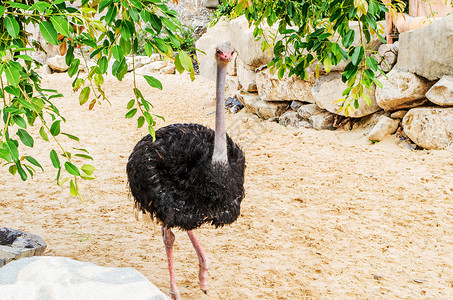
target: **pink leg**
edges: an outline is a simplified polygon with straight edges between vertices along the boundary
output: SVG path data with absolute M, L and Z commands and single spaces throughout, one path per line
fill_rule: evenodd
M 208 270 L 210 263 L 210 262 L 197 239 L 192 231 L 187 231 L 189 237 L 193 245 L 198 257 L 200 269 L 199 270 L 199 275 L 200 287 L 203 292 L 207 294 L 207 288 Z
M 171 229 L 164 226 L 162 226 L 163 243 L 164 241 L 167 256 L 169 272 L 170 274 L 170 296 L 172 300 L 181 300 L 180 296 L 179 291 L 176 285 L 176 281 L 174 272 L 173 263 L 173 258 L 172 254 L 173 250 L 173 244 L 175 240 L 175 237 Z

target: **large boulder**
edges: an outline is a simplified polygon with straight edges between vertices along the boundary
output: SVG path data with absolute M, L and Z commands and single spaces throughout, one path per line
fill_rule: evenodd
M 453 15 L 449 15 L 431 24 L 419 29 L 401 33 L 399 36 L 399 53 L 397 67 L 417 74 L 430 80 L 435 80 L 440 78 L 444 75 L 453 75 Z
M 443 76 L 439 81 L 432 86 L 426 94 L 426 97 L 432 102 L 438 105 L 443 106 L 453 106 L 453 76 Z
M 272 60 L 273 56 L 272 48 L 264 52 L 261 50 L 261 40 L 256 41 L 253 35 L 253 27 L 250 28 L 247 20 L 244 15 L 243 15 L 230 22 L 230 35 L 232 44 L 245 64 L 255 68 L 259 67 L 268 63 Z M 274 28 L 264 25 L 263 34 L 266 36 L 277 33 L 277 27 Z
M 340 103 L 333 103 L 344 96 L 342 96 L 343 91 L 347 88 L 347 84 L 342 81 L 341 77 L 341 73 L 332 72 L 327 75 L 320 77 L 313 86 L 312 91 L 316 104 L 321 108 L 327 110 L 332 113 L 345 116 L 344 111 L 339 112 L 341 105 Z M 367 105 L 363 98 L 359 99 L 359 108 L 350 112 L 349 116 L 352 117 L 358 118 L 369 115 L 381 109 L 377 104 L 375 99 L 374 92 L 365 91 L 371 100 L 371 105 Z
M 402 121 L 403 129 L 406 135 L 414 142 L 418 145 L 426 149 L 445 149 L 453 151 L 453 108 L 419 107 L 421 108 L 414 108 L 408 111 Z
M 206 33 L 196 42 L 196 48 L 204 52 L 197 51 L 197 58 L 199 62 L 199 67 L 200 75 L 209 79 L 214 80 L 216 79 L 216 70 L 215 49 L 225 41 L 230 41 L 230 26 L 229 22 L 224 19 L 220 19 L 215 26 L 208 28 Z
M 279 80 L 276 73 L 272 73 L 266 68 L 256 73 L 256 83 L 259 95 L 262 100 L 273 101 L 289 101 L 296 100 L 313 103 L 315 102 L 311 91 L 314 81 L 312 80 L 302 80 L 296 76 L 289 77 L 285 75 L 285 77 Z
M 18 259 L 25 257 L 38 256 L 43 255 L 44 252 L 47 246 L 44 240 L 38 235 L 4 227 L 0 229 L 0 267 L 8 263 L 13 260 Z
M 237 58 L 237 73 L 238 79 L 243 91 L 248 92 L 257 92 L 256 74 L 255 69 L 251 66 L 244 63 L 241 58 Z
M 272 118 L 279 117 L 286 111 L 287 111 L 290 105 L 290 102 L 282 102 L 284 101 L 277 102 L 273 102 L 261 100 L 259 96 L 255 93 L 248 93 L 242 92 L 237 94 L 238 100 L 247 108 L 249 112 L 255 114 L 264 119 L 268 119 Z
M 167 296 L 158 289 L 141 274 L 132 268 L 117 268 L 100 266 L 87 262 L 80 262 L 69 258 L 61 257 L 41 256 L 43 257 L 24 258 L 10 263 L 0 269 L 0 299 L 64 299 L 69 300 L 126 299 L 143 300 L 147 299 L 162 300 L 168 300 Z
M 426 104 L 425 94 L 430 89 L 433 84 L 434 83 L 412 73 L 396 69 L 394 69 L 387 74 L 387 78 L 382 77 L 379 79 L 384 87 L 380 88 L 377 88 L 375 93 L 377 104 L 385 110 L 391 111 L 406 108 L 411 108 Z

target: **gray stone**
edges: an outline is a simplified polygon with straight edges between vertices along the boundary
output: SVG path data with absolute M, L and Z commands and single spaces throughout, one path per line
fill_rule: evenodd
M 453 76 L 443 76 L 440 80 L 431 87 L 426 94 L 426 97 L 432 102 L 438 105 L 443 106 L 453 106 Z
M 453 108 L 422 107 L 409 110 L 405 117 L 403 118 L 402 122 L 404 133 L 414 142 L 419 146 L 428 149 L 444 149 L 453 151 Z
M 6 264 L 15 259 L 26 257 L 30 257 L 36 255 L 43 255 L 44 252 L 47 246 L 43 239 L 37 235 L 9 228 L 4 227 L 0 229 L 0 267 Z
M 381 115 L 377 123 L 367 135 L 368 139 L 371 141 L 382 141 L 382 140 L 385 136 L 390 135 L 396 132 L 397 128 L 398 128 L 399 122 L 398 120 L 395 120 L 384 115 Z
M 131 268 L 116 268 L 99 266 L 88 262 L 80 262 L 66 257 L 44 257 L 24 258 L 10 263 L 0 269 L 0 299 L 64 299 L 68 300 L 91 299 L 104 299 L 165 300 L 169 298 L 150 282 L 142 274 Z
M 259 96 L 255 93 L 248 93 L 242 92 L 237 94 L 238 99 L 251 113 L 255 114 L 264 119 L 268 119 L 281 116 L 285 111 L 289 108 L 290 102 L 282 102 L 284 101 L 277 102 L 273 102 L 261 100 Z
M 332 113 L 345 116 L 344 111 L 338 112 L 342 105 L 339 103 L 333 103 L 344 96 L 342 96 L 343 91 L 347 88 L 347 84 L 341 80 L 341 74 L 336 72 L 332 72 L 327 75 L 320 77 L 313 86 L 312 91 L 316 104 L 321 108 L 327 110 Z M 350 112 L 349 117 L 353 117 L 357 118 L 372 114 L 381 109 L 376 103 L 373 90 L 373 92 L 365 91 L 371 100 L 371 104 L 369 107 L 363 99 L 359 99 L 359 108 Z
M 279 124 L 283 125 L 284 126 L 291 126 L 299 128 L 302 127 L 307 128 L 311 128 L 312 126 L 308 120 L 302 118 L 296 111 L 292 110 L 288 110 L 279 117 Z
M 299 77 L 295 76 L 287 77 L 286 74 L 282 80 L 278 79 L 277 74 L 273 74 L 266 68 L 256 74 L 256 81 L 258 92 L 261 99 L 269 101 L 290 101 L 295 100 L 313 103 L 315 101 L 312 94 L 311 89 L 313 87 L 314 81 L 301 80 Z
M 375 93 L 377 104 L 382 108 L 389 111 L 407 108 L 411 108 L 419 106 L 426 103 L 425 94 L 431 87 L 433 83 L 412 73 L 396 69 L 394 69 L 387 74 L 387 78 L 382 77 L 379 79 L 384 87 L 380 88 L 377 88 Z
M 399 52 L 398 61 L 396 66 L 401 69 L 415 73 L 430 80 L 435 80 L 440 78 L 445 75 L 453 75 L 453 14 L 445 17 L 431 24 L 416 30 L 401 33 L 399 36 Z
M 310 121 L 314 129 L 319 130 L 323 130 L 327 129 L 329 130 L 336 129 L 333 125 L 335 120 L 335 115 L 329 112 L 321 112 L 323 113 L 316 114 L 309 117 L 309 121 Z
M 292 110 L 297 111 L 301 106 L 302 104 L 303 106 L 303 102 L 295 100 L 293 101 L 292 101 L 290 106 Z
M 256 74 L 254 69 L 252 66 L 246 65 L 239 57 L 237 60 L 237 72 L 239 83 L 241 86 L 243 91 L 248 92 L 257 92 Z
M 219 1 L 217 0 L 203 0 L 203 6 L 207 8 L 216 9 L 219 5 Z
M 319 114 L 323 112 L 316 104 L 302 104 L 297 111 L 300 116 L 305 119 L 309 119 L 311 116 Z

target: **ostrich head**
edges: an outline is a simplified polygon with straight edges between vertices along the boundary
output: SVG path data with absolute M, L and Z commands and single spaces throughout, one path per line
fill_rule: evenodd
M 234 51 L 235 51 L 230 42 L 226 41 L 228 42 L 223 42 L 221 45 L 216 48 L 215 57 L 218 64 L 221 65 L 225 66 L 233 59 L 233 55 Z

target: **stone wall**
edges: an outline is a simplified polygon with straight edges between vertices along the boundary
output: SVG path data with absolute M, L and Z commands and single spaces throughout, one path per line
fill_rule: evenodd
M 228 71 L 226 97 L 237 98 L 251 112 L 265 119 L 275 120 L 285 126 L 308 127 L 318 129 L 351 129 L 366 124 L 369 128 L 365 131 L 370 141 L 374 142 L 382 140 L 386 135 L 395 134 L 403 140 L 402 144 L 414 148 L 418 146 L 427 149 L 447 149 L 453 151 L 453 46 L 453 14 L 421 29 L 402 33 L 398 42 L 392 45 L 382 44 L 375 35 L 367 46 L 377 51 L 374 55 L 386 75 L 379 78 L 384 87 L 376 87 L 368 94 L 372 104 L 367 106 L 364 100 L 359 101 L 359 108 L 352 111 L 346 119 L 344 112 L 339 112 L 339 104 L 334 101 L 339 99 L 346 86 L 341 79 L 341 73 L 347 63 L 342 62 L 328 74 L 322 72 L 318 79 L 314 75 L 314 67 L 307 81 L 293 76 L 280 80 L 266 66 L 272 59 L 272 51 L 261 52 L 260 41 L 254 41 L 253 32 L 243 16 L 231 21 L 222 20 L 198 40 L 196 47 L 207 54 L 197 53 L 200 64 L 200 75 L 215 80 L 215 62 L 213 53 L 216 46 L 228 39 L 238 52 Z M 277 34 L 276 28 L 265 28 L 265 34 Z M 351 22 L 350 26 L 358 31 L 358 26 Z

